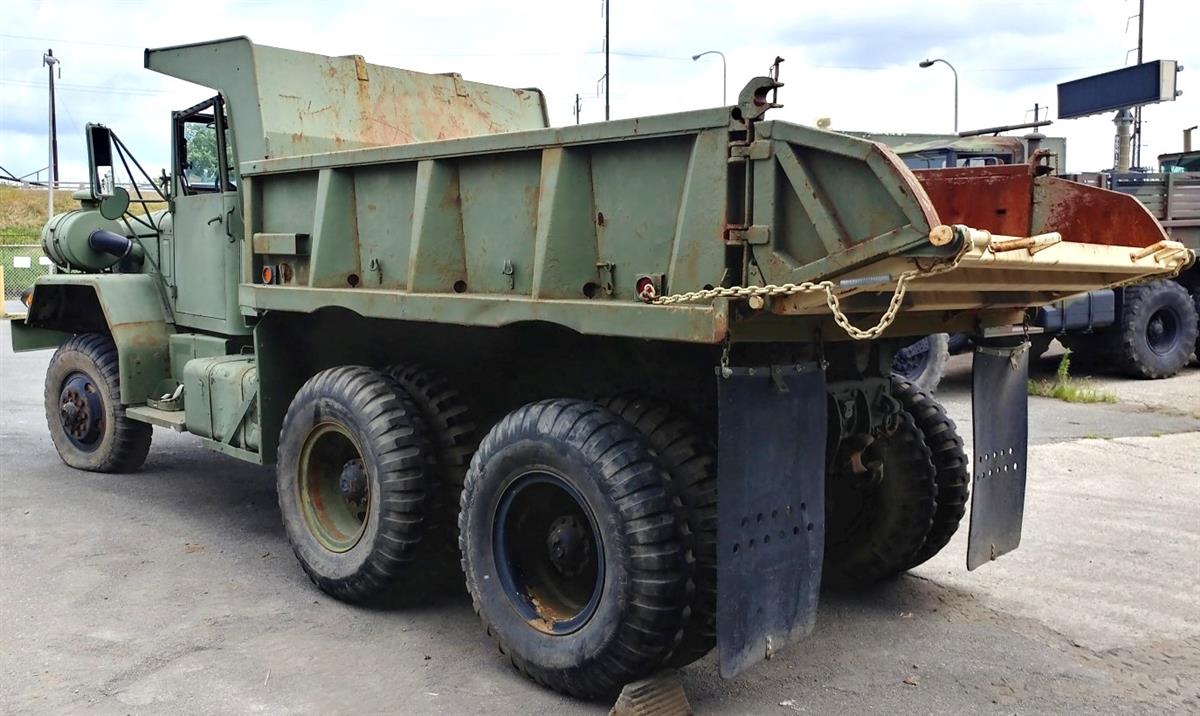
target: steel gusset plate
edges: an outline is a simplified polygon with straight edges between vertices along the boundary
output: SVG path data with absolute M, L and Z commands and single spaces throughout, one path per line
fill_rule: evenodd
M 718 571 L 717 638 L 721 676 L 728 679 L 812 631 L 818 602 L 824 544 L 824 487 L 826 436 L 826 392 L 823 372 L 815 365 L 733 368 L 731 375 L 719 378 L 718 515 Z
M 1026 483 L 1028 427 L 1028 343 L 1011 346 L 982 342 L 974 353 L 972 396 L 973 433 L 973 484 L 967 560 L 967 570 L 972 570 L 1017 548 L 1020 543 Z

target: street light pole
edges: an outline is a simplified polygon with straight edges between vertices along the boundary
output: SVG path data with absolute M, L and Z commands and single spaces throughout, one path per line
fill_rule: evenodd
M 708 50 L 692 56 L 693 61 L 697 61 L 700 58 L 706 55 L 713 54 L 720 56 L 722 63 L 722 105 L 727 104 L 727 68 L 725 55 L 721 51 L 715 50 Z
M 920 68 L 927 68 L 937 63 L 942 63 L 951 69 L 954 79 L 954 132 L 958 134 L 958 78 L 956 70 L 952 64 L 945 60 L 939 58 L 937 59 L 927 59 L 919 63 Z

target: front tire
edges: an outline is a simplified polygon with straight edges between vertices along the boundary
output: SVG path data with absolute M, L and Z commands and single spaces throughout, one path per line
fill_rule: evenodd
M 612 695 L 625 684 L 651 674 L 670 656 L 682 629 L 689 585 L 687 558 L 666 478 L 642 435 L 622 419 L 588 401 L 561 399 L 529 404 L 509 414 L 483 439 L 467 474 L 459 520 L 459 537 L 467 588 L 485 628 L 516 668 L 542 685 L 585 699 Z
M 397 383 L 373 368 L 350 366 L 329 369 L 315 375 L 301 387 L 288 409 L 281 432 L 277 478 L 278 503 L 291 545 L 303 569 L 321 590 L 341 600 L 353 603 L 365 603 L 396 594 L 407 577 L 407 569 L 423 536 L 427 498 L 431 480 L 432 453 L 419 412 Z
M 50 360 L 45 381 L 45 412 L 51 438 L 63 462 L 76 469 L 107 473 L 124 473 L 136 471 L 145 462 L 152 439 L 152 426 L 127 418 L 122 401 L 117 348 L 109 335 L 97 333 L 75 335 L 61 345 Z

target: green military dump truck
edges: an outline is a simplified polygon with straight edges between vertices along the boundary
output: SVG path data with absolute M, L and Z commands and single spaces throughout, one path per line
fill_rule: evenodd
M 81 208 L 52 219 L 42 240 L 60 271 L 37 282 L 27 318 L 12 328 L 15 349 L 57 348 L 46 376 L 46 414 L 54 445 L 68 466 L 100 472 L 136 471 L 151 449 L 152 426 L 193 433 L 209 449 L 276 469 L 280 510 L 299 563 L 319 588 L 346 602 L 375 602 L 414 587 L 435 559 L 460 559 L 467 588 L 490 637 L 517 667 L 543 685 L 582 697 L 602 696 L 665 666 L 685 665 L 717 647 L 722 675 L 733 676 L 811 630 L 821 584 L 862 585 L 903 572 L 944 547 L 964 514 L 970 468 L 976 473 L 967 565 L 972 569 L 1018 546 L 1026 473 L 1026 354 L 1021 322 L 1027 307 L 1085 290 L 1174 271 L 1195 257 L 1174 243 L 1091 245 L 1056 234 L 1010 237 L 942 223 L 921 186 L 891 151 L 873 142 L 765 119 L 780 85 L 770 77 L 751 80 L 735 106 L 550 129 L 541 93 L 268 47 L 237 38 L 145 52 L 145 67 L 218 91 L 212 98 L 172 115 L 168 210 L 143 216 L 111 182 L 112 168 L 140 170 L 111 129 L 88 126 L 93 185 L 79 194 Z M 941 405 L 889 371 L 892 352 L 915 336 L 949 329 L 977 334 L 973 461 Z

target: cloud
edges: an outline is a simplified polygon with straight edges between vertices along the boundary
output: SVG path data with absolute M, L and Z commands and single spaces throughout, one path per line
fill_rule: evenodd
M 713 0 L 612 1 L 612 112 L 617 118 L 716 106 L 721 98 L 720 58 L 689 59 L 700 50 L 720 49 L 728 59 L 728 102 L 751 76 L 764 74 L 775 55 L 784 55 L 782 108 L 773 117 L 810 124 L 823 115 L 833 117 L 835 127 L 887 131 L 949 131 L 952 118 L 952 82 L 945 67 L 918 69 L 915 62 L 927 56 L 947 57 L 959 70 L 961 127 L 1023 122 L 1034 103 L 1054 104 L 1054 83 L 1121 66 L 1134 37 L 1123 30 L 1129 8 L 1121 2 L 994 0 L 927 0 L 919 4 L 863 0 L 839 3 L 790 3 L 773 6 L 768 17 Z M 29 171 L 45 164 L 46 89 L 40 53 L 52 46 L 64 64 L 59 96 L 60 151 L 66 179 L 82 179 L 85 155 L 81 125 L 92 120 L 112 126 L 154 175 L 168 161 L 170 112 L 205 99 L 210 91 L 142 69 L 142 49 L 244 34 L 261 43 L 334 55 L 363 54 L 369 61 L 431 72 L 459 71 L 469 79 L 513 86 L 538 86 L 546 92 L 553 124 L 572 124 L 575 94 L 582 95 L 582 121 L 602 121 L 604 103 L 595 90 L 603 69 L 601 0 L 526 0 L 516 5 L 490 1 L 310 3 L 211 0 L 203 5 L 141 2 L 30 2 L 10 2 L 0 34 L 0 163 L 15 172 Z M 1200 83 L 1190 90 L 1192 71 L 1200 75 L 1200 57 L 1185 28 L 1200 26 L 1200 10 L 1194 3 L 1148 0 L 1147 56 L 1176 58 L 1195 69 L 1180 75 L 1186 93 L 1179 101 L 1146 109 L 1148 154 L 1177 148 L 1179 129 L 1200 118 Z M 1069 136 L 1071 169 L 1099 169 L 1111 161 L 1111 118 L 1055 123 L 1049 133 Z

